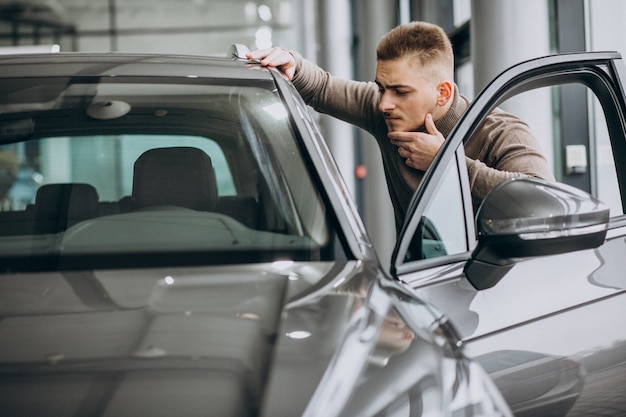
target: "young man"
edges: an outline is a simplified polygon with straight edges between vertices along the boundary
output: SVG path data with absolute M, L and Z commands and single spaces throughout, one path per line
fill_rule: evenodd
M 382 38 L 377 47 L 376 82 L 361 82 L 336 78 L 294 52 L 276 48 L 251 52 L 247 58 L 261 61 L 261 65 L 278 68 L 295 86 L 305 101 L 317 111 L 331 115 L 366 130 L 376 139 L 381 151 L 385 175 L 394 209 L 397 231 L 401 227 L 411 198 L 426 170 L 444 141 L 469 105 L 469 100 L 460 94 L 454 81 L 454 58 L 451 44 L 446 34 L 439 26 L 424 22 L 413 22 L 395 27 Z M 546 159 L 527 125 L 514 116 L 497 109 L 492 112 L 465 146 L 465 150 L 474 206 L 478 206 L 491 189 L 506 179 L 519 176 L 530 176 L 550 180 L 554 179 Z

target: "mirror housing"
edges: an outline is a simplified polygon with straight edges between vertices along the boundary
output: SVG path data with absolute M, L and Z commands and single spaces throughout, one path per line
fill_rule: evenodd
M 478 239 L 478 243 L 464 269 L 465 275 L 473 286 L 479 290 L 492 287 L 512 268 L 519 258 L 551 255 L 599 247 L 604 241 L 608 227 L 609 215 L 609 208 L 592 196 L 576 188 L 561 183 L 549 182 L 533 178 L 514 178 L 499 185 L 489 193 L 479 208 L 476 215 Z

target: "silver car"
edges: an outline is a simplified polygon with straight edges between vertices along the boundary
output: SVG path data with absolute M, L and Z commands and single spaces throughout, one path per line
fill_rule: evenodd
M 617 196 L 626 177 L 626 102 L 622 82 L 626 77 L 620 55 L 611 52 L 547 57 L 527 62 L 502 73 L 473 103 L 425 175 L 395 247 L 389 273 L 383 270 L 310 112 L 291 85 L 276 73 L 240 59 L 106 54 L 33 55 L 0 58 L 0 159 L 6 184 L 0 217 L 0 306 L 3 310 L 0 391 L 0 415 L 54 415 L 411 416 L 572 415 L 624 415 L 626 333 L 618 323 L 626 318 L 622 273 L 625 227 L 622 207 L 564 184 L 525 179 L 507 181 L 492 192 L 475 214 L 471 203 L 463 145 L 488 111 L 516 94 L 553 85 L 579 83 L 596 96 L 607 125 L 605 139 L 611 151 Z
M 455 329 L 446 316 L 382 270 L 356 210 L 311 115 L 293 87 L 275 73 L 236 58 L 217 58 L 108 54 L 45 54 L 0 57 L 0 312 L 0 416 L 360 416 L 505 416 L 510 414 L 501 395 L 480 364 L 467 359 Z

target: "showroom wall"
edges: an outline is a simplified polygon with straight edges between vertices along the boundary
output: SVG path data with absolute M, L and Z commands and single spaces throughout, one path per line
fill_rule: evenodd
M 273 42 L 296 48 L 303 42 L 302 19 L 302 0 L 266 0 L 262 1 L 238 0 L 23 0 L 0 0 L 0 32 L 2 45 L 9 45 L 17 41 L 20 45 L 58 43 L 63 51 L 96 51 L 153 52 L 223 55 L 231 43 L 243 43 L 252 46 L 265 46 Z M 14 16 L 19 25 L 14 26 L 3 20 Z M 32 23 L 39 17 L 39 24 Z

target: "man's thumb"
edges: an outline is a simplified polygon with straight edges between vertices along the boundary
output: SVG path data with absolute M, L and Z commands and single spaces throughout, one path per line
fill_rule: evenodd
M 426 131 L 430 134 L 434 135 L 438 133 L 439 133 L 435 125 L 434 121 L 432 117 L 432 114 L 428 113 L 426 116 L 425 123 Z

